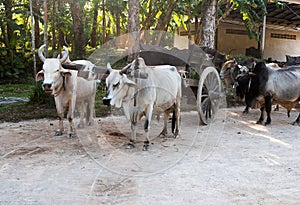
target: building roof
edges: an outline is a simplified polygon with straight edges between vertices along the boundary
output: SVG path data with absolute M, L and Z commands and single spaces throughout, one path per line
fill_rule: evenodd
M 268 25 L 272 25 L 285 27 L 294 28 L 294 29 L 299 28 L 300 30 L 300 2 L 296 4 L 296 1 L 291 1 L 287 2 L 281 2 L 283 5 L 283 7 L 279 7 L 274 3 L 267 3 L 266 5 L 267 9 L 266 22 Z M 239 12 L 238 10 L 233 10 L 233 12 L 232 10 L 227 18 L 226 16 L 226 20 L 231 20 L 240 21 L 242 20 L 242 16 Z M 225 9 L 225 5 L 220 8 L 224 11 Z M 258 10 L 257 12 L 262 15 L 262 11 Z

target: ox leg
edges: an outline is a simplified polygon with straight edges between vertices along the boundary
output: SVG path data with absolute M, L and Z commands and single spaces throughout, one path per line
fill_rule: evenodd
M 73 138 L 75 136 L 74 132 L 75 134 L 75 131 L 73 119 L 73 115 L 75 106 L 69 106 L 69 108 L 67 116 L 69 123 L 69 128 L 67 136 L 68 140 L 69 139 Z
M 160 136 L 166 136 L 167 134 L 167 125 L 169 117 L 169 111 L 165 111 L 164 114 L 164 124 L 162 132 L 158 135 Z
M 247 104 L 243 112 L 245 114 L 249 113 L 249 106 Z
M 298 124 L 296 125 L 300 125 L 300 112 L 297 118 L 292 124 L 293 125 Z
M 62 112 L 60 113 L 58 113 L 59 121 L 59 129 L 55 131 L 54 137 L 55 136 L 61 136 L 63 133 L 64 129 L 63 125 L 64 113 Z
M 279 104 L 276 104 L 276 106 L 274 110 L 275 111 L 279 111 Z
M 64 130 L 63 122 L 64 118 L 64 108 L 62 104 L 61 103 L 61 99 L 60 99 L 56 97 L 53 99 L 55 100 L 56 108 L 59 120 L 59 129 L 55 131 L 54 137 L 55 136 L 61 136 L 63 134 Z
M 262 124 L 262 123 L 264 119 L 264 106 L 263 106 L 260 108 L 261 114 L 259 120 L 255 123 L 257 124 Z
M 85 109 L 84 104 L 85 103 L 81 102 L 77 104 L 78 109 L 80 117 L 80 121 L 78 125 L 77 124 L 77 128 L 84 128 L 84 117 Z
M 175 136 L 175 137 L 179 134 L 180 120 L 180 106 L 177 104 L 175 104 L 174 107 L 174 112 L 176 121 L 175 124 L 176 128 L 175 126 L 175 130 L 176 131 L 172 130 Z
M 265 107 L 267 114 L 267 121 L 266 119 L 265 125 L 267 125 L 271 124 L 271 115 L 270 117 L 272 108 L 271 99 L 272 99 L 271 95 L 267 95 L 266 97 L 265 95 Z
M 88 105 L 87 114 L 87 125 L 89 125 L 89 126 L 94 124 L 94 116 L 95 108 L 94 110 L 95 99 L 95 95 L 93 95 L 89 101 Z
M 135 144 L 136 136 L 136 122 L 132 122 L 131 125 L 131 135 L 130 142 L 126 145 L 126 149 L 131 149 L 135 147 L 134 142 Z
M 148 108 L 146 112 L 146 118 L 144 126 L 145 135 L 145 139 L 143 147 L 143 151 L 147 151 L 149 148 L 149 133 L 152 115 L 153 110 L 153 106 L 151 105 L 149 106 L 148 107 Z

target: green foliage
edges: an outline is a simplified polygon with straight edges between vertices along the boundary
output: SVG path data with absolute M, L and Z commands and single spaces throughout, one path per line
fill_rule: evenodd
M 1 85 L 0 86 L 0 97 L 13 97 L 24 98 L 28 98 L 32 93 L 34 86 L 33 84 L 3 84 Z
M 258 42 L 259 40 L 259 26 L 261 25 L 262 21 L 262 16 L 259 16 L 258 11 L 259 10 L 260 10 L 264 13 L 262 14 L 266 14 L 267 12 L 265 4 L 268 1 L 264 0 L 230 0 L 230 2 L 234 4 L 234 8 L 232 9 L 236 9 L 239 10 L 242 15 L 243 19 L 245 23 L 245 26 L 249 36 L 251 39 L 255 38 Z
M 53 106 L 55 105 L 54 99 L 53 96 L 52 96 L 44 91 L 42 88 L 42 84 L 40 83 L 39 82 L 35 88 L 34 86 L 32 93 L 29 97 L 30 102 L 34 104 L 47 104 Z
M 11 6 L 12 18 L 6 16 L 5 0 L 0 0 L 0 75 L 1 81 L 6 78 L 10 81 L 20 81 L 33 76 L 33 60 L 31 50 L 31 25 L 29 9 L 29 0 L 14 0 Z M 93 0 L 89 1 L 79 0 L 83 8 L 83 15 L 85 42 L 87 50 L 84 56 L 87 58 L 93 49 L 89 46 L 95 7 L 97 5 L 98 16 L 97 21 L 97 42 L 99 48 L 103 36 L 106 41 L 116 37 L 117 27 L 123 34 L 127 32 L 128 4 L 128 0 L 105 0 L 104 3 L 105 16 L 103 15 L 102 0 Z M 51 1 L 48 1 L 48 30 L 47 28 L 49 46 L 51 46 L 53 40 L 57 40 L 59 31 L 63 32 L 65 39 L 65 44 L 69 44 L 69 48 L 73 48 L 70 53 L 74 54 L 74 40 L 73 23 L 71 13 L 70 4 L 66 4 L 62 5 L 62 13 L 58 13 L 58 8 L 52 15 L 51 5 Z M 266 13 L 265 0 L 222 0 L 222 2 L 230 1 L 234 5 L 234 9 L 238 9 L 243 16 L 248 33 L 251 38 L 258 38 L 258 29 L 261 18 L 257 12 L 260 9 Z M 171 20 L 167 24 L 167 30 L 173 32 L 180 26 L 189 29 L 189 24 L 195 16 L 200 16 L 202 0 L 177 0 L 173 11 Z M 141 25 L 147 28 L 160 28 L 158 24 L 162 23 L 165 18 L 159 19 L 165 15 L 170 8 L 170 4 L 175 2 L 170 0 L 144 0 L 140 1 L 141 7 L 140 13 Z M 35 1 L 35 7 L 34 14 L 39 20 L 35 24 L 40 24 L 40 32 L 38 35 L 41 45 L 43 42 L 42 38 L 44 33 L 43 18 L 44 12 L 43 7 L 43 3 L 39 1 Z M 168 36 L 164 36 L 166 47 L 172 42 L 173 38 Z M 13 31 L 11 36 L 8 36 L 8 27 Z M 275 1 L 280 6 L 284 5 L 278 1 Z M 105 26 L 101 23 L 105 18 Z M 119 21 L 119 25 L 115 25 Z M 60 23 L 64 23 L 62 27 Z M 54 14 L 54 19 L 51 18 Z

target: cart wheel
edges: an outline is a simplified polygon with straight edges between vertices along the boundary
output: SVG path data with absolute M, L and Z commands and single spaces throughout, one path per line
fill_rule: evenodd
M 221 98 L 221 82 L 218 71 L 213 67 L 208 67 L 203 70 L 203 71 L 200 77 L 198 88 L 197 97 L 197 105 L 200 122 L 201 125 L 206 125 L 212 122 L 216 113 L 217 113 L 219 106 Z

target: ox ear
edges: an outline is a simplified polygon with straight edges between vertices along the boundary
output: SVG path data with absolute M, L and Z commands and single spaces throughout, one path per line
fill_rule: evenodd
M 111 66 L 110 63 L 107 63 L 107 68 L 110 74 L 113 70 Z
M 44 79 L 44 71 L 43 70 L 39 71 L 36 75 L 36 79 L 35 77 L 36 82 L 40 81 Z
M 124 83 L 130 87 L 136 87 L 136 83 L 128 79 L 126 75 L 124 73 L 123 75 L 123 79 Z
M 65 77 L 69 77 L 72 76 L 71 72 L 70 71 L 66 71 L 62 70 L 61 72 L 60 70 L 61 75 Z

